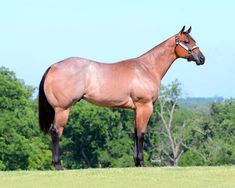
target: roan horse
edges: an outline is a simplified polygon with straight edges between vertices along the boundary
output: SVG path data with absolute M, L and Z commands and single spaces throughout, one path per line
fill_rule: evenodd
M 136 166 L 143 166 L 144 162 L 143 157 L 143 145 L 144 137 L 149 119 L 153 111 L 153 105 L 157 99 L 161 81 L 169 68 L 177 58 L 183 58 L 189 61 L 194 61 L 198 65 L 204 64 L 205 60 L 204 56 L 196 45 L 196 41 L 189 35 L 191 27 L 186 31 L 184 26 L 181 31 L 139 57 L 111 64 L 99 63 L 91 60 L 80 58 L 68 58 L 49 67 L 42 78 L 39 88 L 39 122 L 41 130 L 51 134 L 52 142 L 52 162 L 57 170 L 61 170 L 59 142 L 68 119 L 71 106 L 78 101 L 82 99 L 99 106 L 125 108 L 133 109 L 135 114 L 135 139 L 134 160 Z

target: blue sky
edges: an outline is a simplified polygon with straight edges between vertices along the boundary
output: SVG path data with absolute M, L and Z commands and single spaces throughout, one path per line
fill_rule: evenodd
M 17 77 L 21 78 L 29 85 L 38 86 L 40 80 L 46 68 L 52 64 L 65 58 L 73 56 L 84 57 L 95 60 L 109 63 L 138 56 L 176 33 L 181 29 L 183 25 L 192 26 L 192 35 L 196 40 L 199 47 L 206 57 L 206 63 L 202 66 L 196 66 L 194 63 L 183 60 L 177 60 L 163 79 L 164 84 L 171 82 L 177 78 L 182 82 L 184 91 L 186 96 L 199 97 L 211 97 L 216 96 L 231 97 L 235 97 L 235 26 L 234 22 L 235 10 L 235 1 L 231 0 L 215 1 L 210 1 L 200 0 L 194 1 L 186 0 L 182 1 L 130 0 L 104 0 L 94 1 L 88 0 L 84 1 L 74 0 L 24 0 L 18 1 L 9 0 L 0 2 L 0 66 L 6 66 L 15 72 Z

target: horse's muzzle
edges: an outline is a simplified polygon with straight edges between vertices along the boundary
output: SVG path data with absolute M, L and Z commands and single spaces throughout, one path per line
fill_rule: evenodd
M 205 62 L 205 56 L 200 52 L 196 53 L 198 54 L 192 54 L 192 60 L 195 61 L 197 65 L 203 65 Z

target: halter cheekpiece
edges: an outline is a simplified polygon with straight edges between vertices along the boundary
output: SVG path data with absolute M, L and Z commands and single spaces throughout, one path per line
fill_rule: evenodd
M 178 36 L 177 34 L 175 38 L 176 48 L 179 44 L 182 48 L 184 48 L 190 55 L 192 51 L 200 47 L 197 46 L 196 45 L 191 48 L 189 47 L 184 43 L 180 41 Z

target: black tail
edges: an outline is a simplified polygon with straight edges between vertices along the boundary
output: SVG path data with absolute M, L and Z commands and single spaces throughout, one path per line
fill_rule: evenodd
M 45 97 L 44 86 L 44 81 L 47 74 L 50 69 L 50 67 L 49 67 L 44 74 L 40 83 L 39 88 L 39 97 L 38 101 L 39 109 L 39 123 L 41 131 L 43 131 L 45 134 L 49 132 L 51 125 L 52 124 L 54 120 L 54 116 L 55 114 L 54 110 L 47 100 L 46 95 Z

